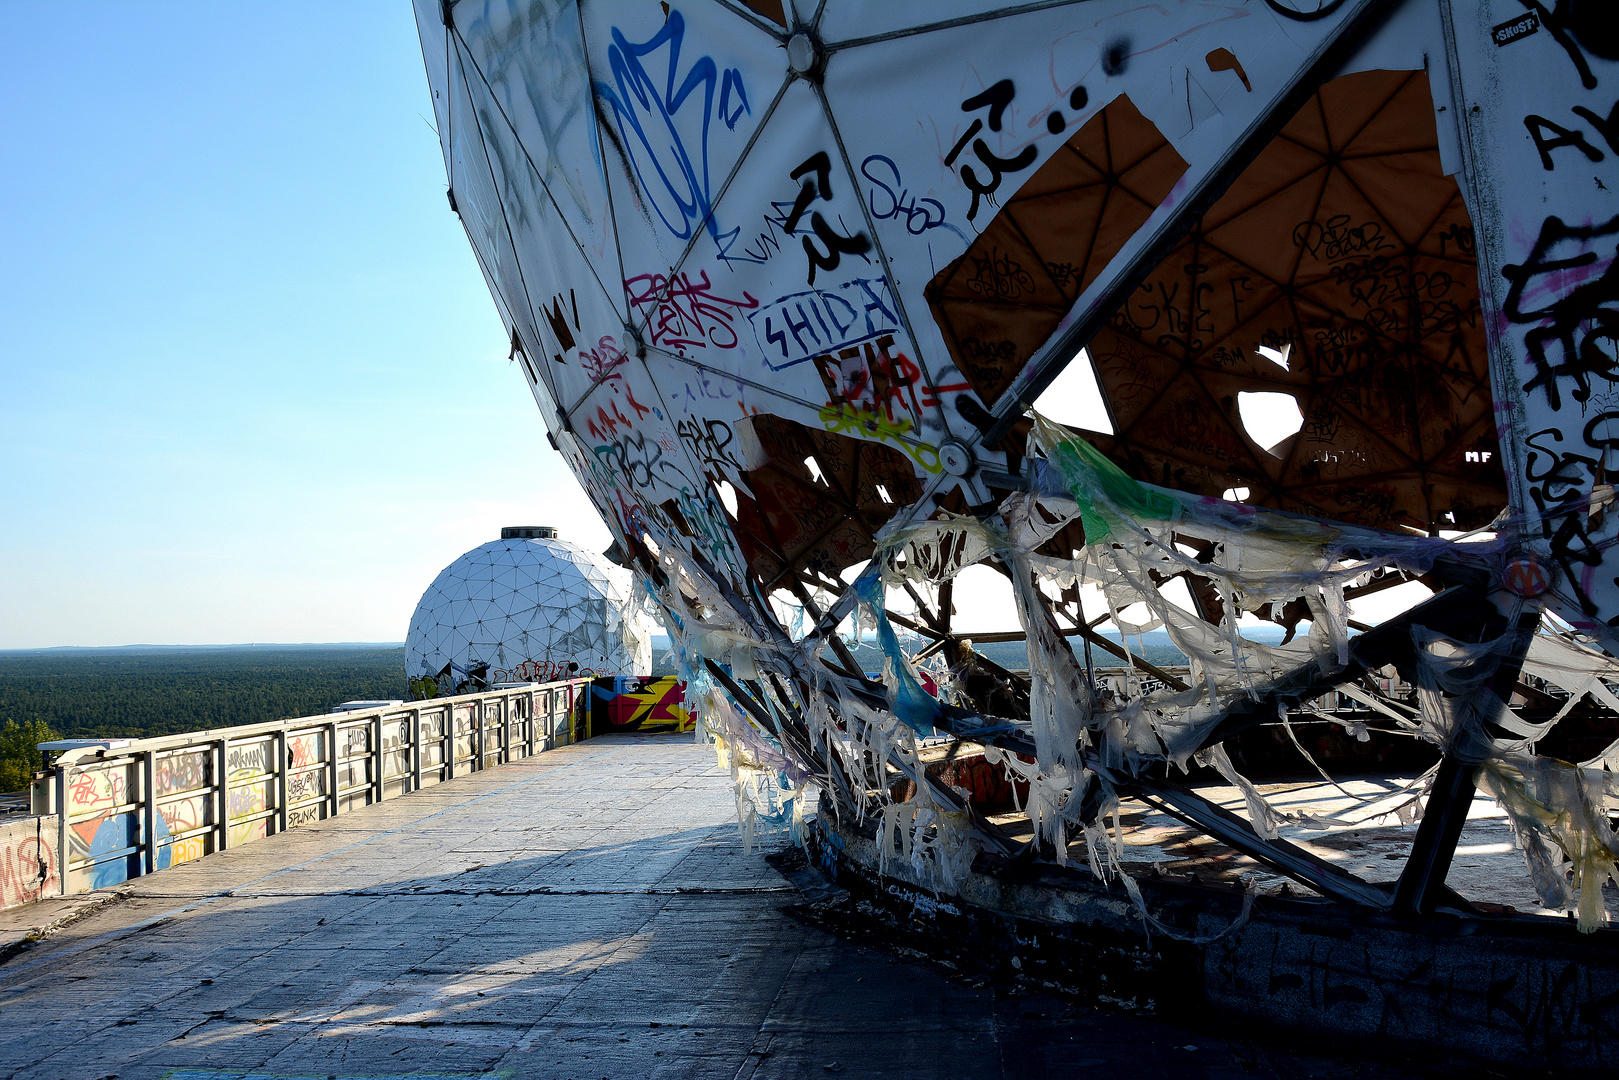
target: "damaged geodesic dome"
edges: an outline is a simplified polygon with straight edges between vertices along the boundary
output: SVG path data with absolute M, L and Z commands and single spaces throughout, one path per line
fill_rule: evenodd
M 1538 906 L 1599 926 L 1619 844 L 1610 823 L 1619 699 L 1619 521 L 1606 468 L 1616 442 L 1619 188 L 1608 116 L 1619 75 L 1613 32 L 1578 5 L 1536 6 L 1531 34 L 1517 0 L 1152 5 L 1107 1 L 1039 6 L 729 2 L 641 6 L 418 0 L 416 9 L 451 192 L 543 419 L 636 572 L 637 599 L 664 621 L 703 724 L 733 768 L 744 829 L 795 828 L 814 789 L 827 813 L 878 825 L 881 870 L 952 892 L 982 853 L 1086 864 L 1132 893 L 1148 811 L 1330 900 L 1415 916 L 1500 903 L 1493 886 L 1449 874 L 1479 789 L 1495 800 Z M 1311 841 L 1384 821 L 1401 834 L 1395 878 L 1348 869 Z M 1260 735 L 1284 741 L 1337 802 L 1292 801 L 1248 775 Z M 1349 781 L 1306 726 L 1360 745 L 1406 747 L 1375 794 Z M 1001 778 L 1011 806 L 989 806 L 950 769 L 971 758 Z M 1003 626 L 971 625 L 998 604 Z
M 406 672 L 414 697 L 472 692 L 505 683 L 542 682 L 602 675 L 649 673 L 651 648 L 648 626 L 628 603 L 629 575 L 597 555 L 557 537 L 553 527 L 518 527 L 503 528 L 501 538 L 467 552 L 444 569 L 427 588 L 413 615 L 406 641 Z

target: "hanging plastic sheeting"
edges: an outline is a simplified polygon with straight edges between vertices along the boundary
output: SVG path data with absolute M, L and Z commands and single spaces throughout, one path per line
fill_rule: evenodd
M 1609 919 L 1602 897 L 1603 886 L 1610 881 L 1619 884 L 1615 864 L 1619 857 L 1619 838 L 1609 821 L 1604 799 L 1616 793 L 1612 773 L 1598 768 L 1578 766 L 1539 756 L 1512 754 L 1486 760 L 1479 769 L 1480 784 L 1506 812 L 1542 902 L 1551 909 L 1577 908 L 1580 929 L 1591 933 Z
M 880 829 L 884 865 L 945 892 L 972 873 L 972 852 L 1062 861 L 1079 840 L 1098 876 L 1119 880 L 1119 807 L 1147 799 L 1335 900 L 1423 916 L 1453 901 L 1432 857 L 1410 862 L 1393 894 L 1267 841 L 1285 827 L 1337 827 L 1335 819 L 1277 809 L 1224 747 L 1258 725 L 1325 716 L 1368 738 L 1424 738 L 1442 754 L 1438 770 L 1401 779 L 1393 815 L 1462 807 L 1479 781 L 1507 807 L 1544 895 L 1578 904 L 1587 927 L 1600 909 L 1602 794 L 1619 756 L 1610 746 L 1562 772 L 1533 751 L 1618 704 L 1619 518 L 1612 510 L 1619 402 L 1611 363 L 1619 178 L 1595 146 L 1619 77 L 1596 22 L 1536 6 L 1548 33 L 1495 34 L 1526 9 L 1516 0 L 1144 5 L 1128 0 L 1022 5 L 714 0 L 631 6 L 583 0 L 415 0 L 450 194 L 553 444 L 583 485 L 670 633 L 677 663 L 736 776 L 740 818 L 750 830 L 800 812 L 806 784 L 841 825 Z M 998 825 L 923 764 L 920 732 L 990 758 L 1027 785 L 1032 844 Z M 1063 428 L 1030 408 L 1072 362 L 1093 365 L 1097 431 Z M 999 573 L 1015 623 L 972 639 L 955 619 L 970 571 Z M 1414 578 L 1434 595 L 1375 626 L 1352 616 L 1352 603 Z M 1184 771 L 1202 761 L 1241 791 L 1246 818 L 1210 812 Z M 1162 631 L 1189 661 L 1173 673 L 1150 662 L 1141 635 Z M 1248 420 L 1263 399 L 1297 421 L 1279 440 Z M 997 664 L 989 642 L 1024 642 L 1027 671 Z M 882 680 L 867 678 L 860 661 L 869 628 L 884 654 Z M 1287 628 L 1280 641 L 1244 629 L 1258 619 Z M 918 661 L 940 675 L 937 698 L 924 689 Z M 1096 657 L 1126 668 L 1101 686 Z M 1534 630 L 1543 609 L 1567 628 Z

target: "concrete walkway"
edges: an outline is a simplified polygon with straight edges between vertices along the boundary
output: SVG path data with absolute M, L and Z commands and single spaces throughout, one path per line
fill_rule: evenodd
M 1177 1022 L 1079 1008 L 1055 999 L 966 986 L 922 967 L 803 926 L 781 910 L 801 898 L 760 855 L 742 856 L 729 777 L 690 738 L 613 736 L 481 773 L 155 875 L 0 964 L 0 1078 L 51 1080 L 443 1077 L 865 1077 L 870 1076 L 1395 1077 L 1402 1068 L 1321 1058 Z

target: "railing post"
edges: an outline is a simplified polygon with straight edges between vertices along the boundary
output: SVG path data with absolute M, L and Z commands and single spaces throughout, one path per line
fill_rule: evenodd
M 501 758 L 504 763 L 510 763 L 514 760 L 512 750 L 512 709 L 514 702 L 514 697 L 508 694 L 499 699 L 502 722 L 502 737 Z
M 445 714 L 441 739 L 444 743 L 444 759 L 445 771 L 444 780 L 448 781 L 455 777 L 456 742 L 455 719 L 455 707 L 453 703 L 447 702 L 445 706 Z
M 330 816 L 336 818 L 340 809 L 339 784 L 339 755 L 337 734 L 338 728 L 336 721 L 331 721 L 325 727 L 328 762 L 328 787 L 331 810 Z
M 140 768 L 141 786 L 143 790 L 141 872 L 144 876 L 155 872 L 157 856 L 157 838 L 156 831 L 158 815 L 155 775 L 156 750 L 149 750 L 140 756 Z
M 60 895 L 68 895 L 69 861 L 71 853 L 69 839 L 69 808 L 67 799 L 69 775 L 72 765 L 61 765 L 57 772 L 57 797 L 56 802 L 58 814 L 57 862 L 60 891 Z
M 422 765 L 421 708 L 413 708 L 410 715 L 411 787 L 412 791 L 420 790 L 422 786 Z
M 275 735 L 273 742 L 276 755 L 276 766 L 273 783 L 276 802 L 275 829 L 276 833 L 284 833 L 288 828 L 288 773 L 291 766 L 287 746 L 287 730 L 284 725 Z
M 229 804 L 228 749 L 228 738 L 219 738 L 214 756 L 216 771 L 217 813 L 216 820 L 220 826 L 215 851 L 229 850 L 229 829 L 230 825 Z
M 384 799 L 386 765 L 383 743 L 383 715 L 379 712 L 373 717 L 369 726 L 370 752 L 372 767 L 372 804 L 380 803 Z

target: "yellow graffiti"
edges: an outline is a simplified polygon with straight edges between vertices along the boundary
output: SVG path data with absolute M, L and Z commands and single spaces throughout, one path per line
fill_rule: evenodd
M 172 866 L 198 859 L 209 852 L 203 837 L 196 836 L 173 842 L 169 847 L 171 853 L 170 864 Z
M 875 410 L 857 408 L 846 402 L 822 406 L 818 417 L 829 432 L 856 436 L 896 445 L 919 466 L 930 473 L 939 473 L 941 469 L 937 449 L 934 445 L 905 438 L 914 427 L 913 421 L 907 418 L 888 420 Z

